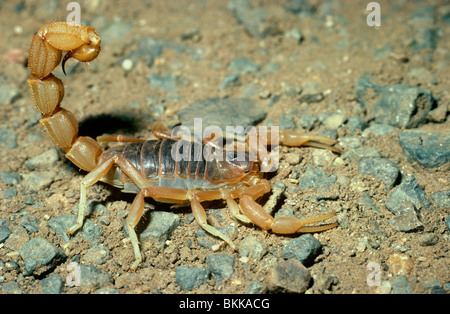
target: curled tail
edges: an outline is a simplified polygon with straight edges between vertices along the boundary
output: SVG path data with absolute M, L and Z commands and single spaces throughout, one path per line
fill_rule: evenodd
M 90 171 L 97 165 L 97 161 L 102 152 L 100 145 L 90 137 L 78 137 L 78 123 L 74 115 L 69 111 L 61 107 L 60 104 L 64 96 L 64 87 L 62 81 L 51 73 L 62 60 L 62 51 L 68 51 L 63 60 L 63 72 L 65 62 L 71 57 L 83 62 L 91 61 L 96 58 L 100 51 L 101 40 L 94 28 L 86 26 L 70 24 L 65 22 L 56 22 L 43 25 L 39 31 L 33 35 L 33 39 L 29 51 L 28 64 L 31 74 L 27 81 L 34 104 L 42 116 L 41 122 L 54 142 L 66 152 L 66 157 L 83 170 Z

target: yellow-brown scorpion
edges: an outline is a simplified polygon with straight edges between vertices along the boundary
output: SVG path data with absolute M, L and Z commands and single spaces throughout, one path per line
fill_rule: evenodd
M 235 218 L 244 223 L 251 223 L 277 234 L 291 234 L 305 232 L 319 232 L 335 227 L 337 223 L 314 226 L 304 226 L 324 220 L 336 215 L 331 213 L 312 218 L 302 219 L 291 217 L 274 218 L 269 214 L 255 200 L 272 190 L 270 184 L 264 177 L 259 168 L 261 161 L 240 160 L 230 157 L 208 161 L 191 158 L 187 160 L 175 160 L 171 154 L 172 147 L 181 140 L 169 134 L 157 125 L 152 130 L 157 139 L 145 141 L 137 138 L 120 135 L 107 135 L 98 137 L 96 141 L 90 137 L 78 136 L 78 124 L 74 114 L 60 106 L 64 93 L 63 82 L 51 73 L 62 60 L 63 71 L 65 62 L 71 58 L 84 62 L 92 61 L 99 55 L 101 40 L 93 27 L 71 24 L 64 22 L 54 22 L 42 26 L 38 32 L 34 34 L 29 52 L 28 65 L 32 76 L 27 80 L 32 98 L 37 109 L 42 115 L 41 123 L 55 143 L 65 151 L 65 156 L 77 166 L 88 173 L 81 182 L 79 210 L 76 223 L 68 230 L 68 234 L 73 234 L 83 226 L 87 189 L 98 181 L 102 181 L 126 191 L 131 191 L 137 194 L 129 209 L 126 226 L 133 248 L 135 260 L 130 269 L 136 270 L 143 259 L 135 229 L 144 211 L 144 198 L 150 197 L 159 202 L 174 204 L 190 203 L 195 219 L 202 228 L 225 241 L 231 248 L 236 249 L 230 238 L 208 223 L 206 213 L 201 202 L 215 200 L 225 200 L 228 207 Z M 287 146 L 315 146 L 338 152 L 332 145 L 336 142 L 328 137 L 301 134 L 289 131 L 279 131 L 279 144 Z M 209 145 L 208 139 L 204 139 L 200 142 L 193 141 L 191 147 Z M 110 148 L 104 151 L 98 142 L 117 143 Z M 67 51 L 63 59 L 61 51 Z M 262 151 L 258 150 L 259 158 Z

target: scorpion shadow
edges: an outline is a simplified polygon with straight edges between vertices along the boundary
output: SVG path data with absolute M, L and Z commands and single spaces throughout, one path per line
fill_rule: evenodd
M 83 120 L 79 124 L 79 136 L 89 136 L 95 139 L 98 136 L 106 134 L 128 134 L 132 135 L 142 128 L 140 126 L 142 123 L 139 118 L 128 114 L 102 114 L 90 116 Z

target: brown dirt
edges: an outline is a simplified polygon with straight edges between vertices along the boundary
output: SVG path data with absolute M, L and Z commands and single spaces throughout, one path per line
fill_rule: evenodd
M 128 1 L 99 1 L 95 2 L 81 1 L 82 19 L 101 24 L 100 17 L 110 23 L 119 18 L 132 24 L 134 30 L 121 40 L 103 45 L 101 55 L 89 65 L 80 64 L 72 74 L 62 78 L 67 89 L 63 106 L 72 111 L 80 121 L 103 114 L 126 115 L 136 122 L 134 136 L 146 138 L 151 136 L 151 121 L 164 121 L 168 126 L 176 124 L 178 110 L 197 100 L 218 96 L 241 97 L 243 86 L 254 82 L 263 91 L 281 95 L 280 100 L 269 109 L 264 125 L 270 118 L 276 124 L 283 114 L 299 111 L 312 115 L 342 110 L 347 117 L 364 116 L 356 100 L 356 80 L 365 73 L 371 73 L 381 85 L 404 82 L 416 84 L 406 74 L 411 67 L 424 65 L 423 52 L 412 53 L 407 45 L 412 31 L 407 22 L 411 13 L 419 6 L 411 1 L 402 2 L 400 11 L 387 13 L 390 18 L 377 29 L 368 27 L 365 22 L 367 1 L 340 2 L 335 11 L 346 23 L 335 17 L 329 20 L 316 17 L 301 19 L 285 12 L 276 23 L 282 34 L 260 39 L 249 36 L 227 8 L 227 1 L 215 1 L 143 1 L 130 5 Z M 449 214 L 449 210 L 440 208 L 423 213 L 421 220 L 425 227 L 424 231 L 438 235 L 438 243 L 431 246 L 420 246 L 421 232 L 402 233 L 394 230 L 387 221 L 394 215 L 383 207 L 388 195 L 381 180 L 358 173 L 357 163 L 347 161 L 339 165 L 329 165 L 322 167 L 326 172 L 348 180 L 360 180 L 375 200 L 380 214 L 366 208 L 358 202 L 362 192 L 349 186 L 334 184 L 332 193 L 340 195 L 338 200 L 327 200 L 320 204 L 307 198 L 318 194 L 314 190 L 302 194 L 288 192 L 297 183 L 283 170 L 271 179 L 271 183 L 282 182 L 286 185 L 285 201 L 295 201 L 294 209 L 307 217 L 315 216 L 322 206 L 337 213 L 338 221 L 346 223 L 332 230 L 315 235 L 325 249 L 309 269 L 316 282 L 308 291 L 314 293 L 375 293 L 375 288 L 366 284 L 368 262 L 376 262 L 382 265 L 381 281 L 390 281 L 397 277 L 384 267 L 390 256 L 398 251 L 398 247 L 409 247 L 405 253 L 413 260 L 414 267 L 407 277 L 415 293 L 429 293 L 423 284 L 434 279 L 444 286 L 449 280 L 448 231 L 443 221 Z M 113 276 L 115 283 L 107 285 L 124 293 L 181 293 L 175 279 L 176 266 L 205 267 L 205 258 L 212 251 L 196 244 L 195 233 L 201 229 L 196 223 L 184 223 L 190 211 L 180 210 L 182 224 L 174 231 L 166 248 L 162 251 L 156 250 L 151 241 L 142 241 L 140 245 L 146 259 L 136 273 L 130 273 L 128 269 L 135 257 L 122 229 L 124 210 L 131 204 L 132 196 L 121 194 L 110 186 L 99 183 L 89 190 L 88 199 L 96 198 L 107 207 L 111 218 L 110 226 L 104 226 L 103 244 L 109 248 L 112 257 L 104 264 L 96 267 Z M 30 73 L 23 65 L 2 59 L 0 63 L 1 72 L 20 89 L 22 97 L 3 107 L 0 116 L 2 125 L 17 132 L 18 148 L 2 148 L 0 155 L 0 171 L 13 171 L 22 175 L 32 173 L 25 166 L 26 161 L 54 147 L 40 125 L 25 82 Z M 59 174 L 50 185 L 34 195 L 36 205 L 27 205 L 25 200 L 29 193 L 18 185 L 18 195 L 11 199 L 0 198 L 0 218 L 12 219 L 15 214 L 25 211 L 45 222 L 51 217 L 72 213 L 71 208 L 78 202 L 80 181 L 84 174 L 69 164 L 59 149 L 60 160 L 51 168 Z M 237 257 L 233 276 L 223 284 L 212 280 L 188 293 L 245 293 L 249 283 L 256 280 L 265 283 L 268 270 L 280 256 L 284 245 L 293 238 L 266 233 L 254 227 L 239 224 L 229 215 L 221 226 L 234 225 L 238 231 L 233 242 L 238 243 L 246 236 L 255 236 L 268 247 L 269 253 L 260 261 L 243 263 L 228 246 L 221 251 Z M 33 34 L 45 23 L 65 19 L 67 12 L 62 2 L 51 14 L 47 11 L 48 4 L 29 4 L 18 14 L 12 13 L 20 1 L 1 2 L 0 20 L 3 36 L 0 46 L 0 53 L 5 56 L 10 49 L 22 49 L 25 56 Z M 347 135 L 359 137 L 364 145 L 375 147 L 385 157 L 397 160 L 399 169 L 405 174 L 413 174 L 430 200 L 433 192 L 448 189 L 449 172 L 439 169 L 427 169 L 407 161 L 398 143 L 399 129 L 388 135 L 362 137 L 359 131 L 350 133 L 345 126 L 336 130 L 340 139 Z M 149 36 L 205 50 L 203 61 L 195 61 L 187 54 L 166 49 L 151 68 L 141 62 L 129 73 L 117 62 L 134 49 L 138 39 Z M 282 67 L 274 73 L 255 73 L 241 76 L 240 85 L 221 90 L 217 87 L 230 72 L 228 62 L 242 55 L 263 66 L 273 60 Z M 449 41 L 442 39 L 437 50 L 432 53 L 435 61 L 428 65 L 438 84 L 421 84 L 444 102 L 449 102 L 449 84 L 448 67 L 437 66 L 448 63 Z M 52 272 L 66 278 L 68 264 L 74 256 L 84 254 L 89 248 L 89 241 L 70 241 L 67 247 L 45 224 L 28 237 L 43 237 L 64 250 L 69 258 Z M 282 148 L 281 167 L 302 174 L 313 161 L 313 148 Z M 317 82 L 318 89 L 328 93 L 322 102 L 306 106 L 284 92 L 281 82 L 297 87 L 312 81 Z M 166 92 L 150 87 L 146 78 L 149 74 L 171 72 L 183 78 L 184 84 L 178 84 L 177 90 L 180 100 L 171 99 Z M 17 280 L 23 293 L 37 293 L 41 291 L 40 281 L 32 276 L 23 276 L 19 270 L 0 270 L 5 282 Z M 389 44 L 396 55 L 406 55 L 410 61 L 405 63 L 388 56 L 375 60 L 375 52 Z M 0 245 L 0 259 L 24 265 L 17 251 Z M 283 37 L 283 32 L 298 27 L 306 39 L 300 44 Z M 282 156 L 289 153 L 301 154 L 303 160 L 297 165 L 290 165 Z M 201 37 L 183 41 L 179 37 L 195 27 Z M 163 103 L 167 109 L 162 116 L 153 117 L 152 105 Z M 96 289 L 83 287 L 64 288 L 65 293 L 89 293 Z M 319 283 L 330 275 L 338 279 L 331 288 L 322 288 Z M 275 5 L 282 8 L 284 1 L 251 1 L 256 6 Z M 448 121 L 442 124 L 428 124 L 426 129 L 435 131 L 450 128 Z M 375 249 L 359 244 L 365 239 L 377 242 L 380 246 Z M 449 27 L 439 20 L 443 38 L 448 38 Z M 334 49 L 343 38 L 350 43 L 346 49 Z M 42 134 L 43 140 L 31 140 L 29 135 Z M 9 188 L 0 181 L 0 193 Z M 326 128 L 322 125 L 313 130 L 316 134 Z M 380 1 L 382 9 L 391 6 L 385 1 Z M 133 102 L 141 103 L 137 109 L 128 105 Z M 439 7 L 440 1 L 428 1 Z M 318 5 L 322 1 L 309 1 Z

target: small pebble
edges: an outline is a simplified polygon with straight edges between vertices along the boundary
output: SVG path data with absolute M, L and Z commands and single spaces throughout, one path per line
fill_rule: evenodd
M 26 161 L 25 164 L 28 170 L 32 171 L 39 170 L 48 170 L 54 166 L 59 159 L 58 153 L 56 149 L 55 148 L 51 148 L 51 149 Z
M 420 236 L 419 243 L 421 246 L 432 246 L 438 243 L 439 242 L 439 238 L 436 234 L 432 233 L 426 233 Z
M 64 286 L 64 282 L 60 275 L 56 274 L 54 274 L 41 280 L 42 292 L 42 294 L 58 294 L 62 293 Z
M 391 294 L 412 294 L 414 293 L 412 288 L 407 278 L 403 276 L 399 276 L 399 277 L 391 281 L 391 285 L 392 289 L 391 290 Z
M 129 59 L 124 59 L 121 64 L 122 68 L 126 71 L 130 71 L 133 67 L 134 65 L 133 60 Z
M 396 230 L 402 232 L 409 232 L 417 230 L 423 229 L 423 225 L 418 218 L 415 209 L 413 205 L 401 209 L 393 218 L 389 219 L 389 224 Z
M 23 292 L 20 288 L 20 286 L 18 282 L 14 281 L 9 281 L 9 282 L 2 284 L 1 290 L 2 294 L 23 294 Z
M 37 275 L 48 270 L 49 268 L 53 268 L 67 258 L 63 251 L 51 243 L 47 240 L 43 238 L 33 238 L 26 243 L 20 248 L 19 253 L 23 259 L 25 268 L 24 273 L 26 275 L 31 275 L 33 272 Z
M 285 245 L 283 249 L 282 256 L 285 259 L 295 259 L 307 266 L 312 265 L 315 259 L 321 251 L 322 245 L 313 235 L 309 234 L 305 234 L 295 239 L 290 241 Z
M 216 281 L 221 282 L 226 279 L 228 279 L 233 275 L 234 271 L 235 258 L 226 254 L 222 253 L 215 253 L 213 254 L 209 254 L 206 258 L 206 265 L 209 272 L 213 274 Z
M 203 268 L 191 268 L 184 266 L 178 266 L 176 269 L 176 280 L 177 284 L 181 289 L 185 291 L 189 291 L 200 286 L 205 283 L 209 277 L 209 271 Z
M 253 260 L 257 261 L 261 260 L 264 255 L 268 252 L 266 245 L 262 242 L 258 240 L 258 238 L 250 236 L 247 236 L 240 242 L 239 247 L 239 256 L 244 257 L 248 257 Z
M 80 273 L 81 283 L 80 281 L 81 286 L 85 286 L 96 289 L 104 286 L 109 283 L 113 283 L 113 277 L 110 273 L 105 274 L 99 269 L 91 265 L 80 265 L 81 275 Z
M 53 182 L 57 174 L 55 171 L 36 171 L 28 174 L 24 174 L 22 184 L 23 184 L 25 188 L 35 191 L 40 191 L 50 186 Z
M 270 291 L 274 293 L 304 293 L 309 286 L 311 280 L 311 276 L 307 268 L 299 261 L 294 259 L 279 262 L 276 266 L 270 269 L 267 276 L 267 280 Z
M 0 180 L 4 182 L 8 185 L 17 185 L 22 180 L 22 176 L 21 175 L 11 171 L 0 171 Z
M 408 256 L 404 254 L 399 253 L 395 253 L 390 256 L 386 262 L 386 263 L 389 267 L 389 271 L 398 276 L 408 275 L 412 270 L 414 266 L 412 259 Z
M 0 226 L 0 244 L 4 242 L 9 237 L 11 233 L 10 229 L 6 226 Z

